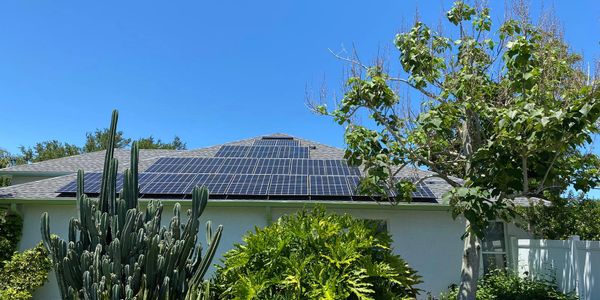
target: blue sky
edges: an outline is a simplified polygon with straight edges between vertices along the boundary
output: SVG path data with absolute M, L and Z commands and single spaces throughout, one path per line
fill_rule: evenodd
M 333 57 L 327 49 L 339 50 L 354 44 L 363 60 L 368 61 L 381 49 L 389 49 L 390 58 L 398 56 L 391 42 L 398 30 L 412 20 L 417 6 L 423 20 L 435 26 L 450 6 L 452 1 L 379 1 L 374 5 L 371 1 L 178 1 L 176 5 L 149 1 L 103 1 L 99 2 L 35 1 L 8 1 L 0 3 L 0 99 L 3 125 L 0 131 L 0 147 L 16 153 L 19 145 L 32 145 L 36 142 L 53 139 L 82 145 L 87 131 L 107 126 L 112 108 L 120 111 L 120 129 L 133 138 L 151 135 L 167 140 L 178 134 L 191 149 L 268 133 L 283 132 L 338 146 L 343 146 L 342 129 L 328 119 L 314 115 L 305 107 L 305 89 L 307 85 L 317 89 L 325 78 L 331 91 L 340 86 L 344 64 Z M 595 0 L 583 1 L 546 1 L 544 7 L 553 7 L 564 26 L 567 41 L 589 61 L 600 58 L 600 4 Z M 494 22 L 502 19 L 504 1 L 498 1 L 493 7 Z M 533 11 L 540 9 L 539 2 L 534 0 Z

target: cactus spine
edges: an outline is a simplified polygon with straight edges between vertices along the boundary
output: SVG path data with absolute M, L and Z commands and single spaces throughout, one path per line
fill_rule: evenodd
M 201 216 L 208 201 L 208 191 L 204 188 L 194 188 L 192 194 L 192 208 L 187 213 L 189 217 L 185 225 L 181 225 L 180 204 L 175 204 L 172 218 L 168 227 L 161 226 L 162 204 L 158 201 L 150 201 L 144 211 L 138 207 L 138 146 L 135 142 L 131 149 L 130 168 L 124 172 L 124 187 L 117 198 L 116 185 L 118 162 L 113 156 L 118 113 L 114 110 L 110 130 L 110 136 L 105 158 L 100 194 L 98 199 L 88 198 L 84 193 L 84 173 L 80 170 L 77 175 L 77 198 L 78 218 L 70 218 L 68 241 L 50 234 L 48 213 L 43 213 L 41 219 L 41 231 L 43 240 L 51 255 L 62 299 L 116 300 L 121 299 L 183 299 L 190 300 L 205 299 L 209 292 L 208 285 L 203 279 L 217 248 L 222 232 L 222 225 L 212 234 L 212 225 L 208 221 L 206 233 L 208 248 L 203 256 L 201 246 L 197 241 Z

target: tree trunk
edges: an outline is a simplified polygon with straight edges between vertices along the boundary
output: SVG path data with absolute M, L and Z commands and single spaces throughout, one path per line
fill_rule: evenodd
M 479 270 L 481 251 L 479 238 L 468 230 L 464 242 L 464 250 L 462 259 L 461 276 L 461 282 L 457 299 L 460 300 L 476 300 L 477 284 L 477 280 L 479 277 Z M 467 226 L 470 224 L 467 220 Z

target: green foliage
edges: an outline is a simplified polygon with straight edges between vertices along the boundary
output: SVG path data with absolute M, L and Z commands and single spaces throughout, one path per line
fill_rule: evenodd
M 6 211 L 0 211 L 0 267 L 8 260 L 13 256 L 13 254 L 17 249 L 18 244 L 21 238 L 22 233 L 23 221 L 21 216 L 15 213 L 11 213 Z
M 385 232 L 378 231 L 370 222 L 355 219 L 348 215 L 327 214 L 321 207 L 311 212 L 301 211 L 294 215 L 280 217 L 279 221 L 263 229 L 256 228 L 256 232 L 247 234 L 244 238 L 244 244 L 237 244 L 234 249 L 225 254 L 223 265 L 218 267 L 215 281 L 223 299 L 402 299 L 415 297 L 419 290 L 414 286 L 422 281 L 415 271 L 402 259 L 391 251 L 391 237 Z
M 477 300 L 576 300 L 579 298 L 574 294 L 564 294 L 558 288 L 555 279 L 537 279 L 529 277 L 521 277 L 516 274 L 499 270 L 496 270 L 489 273 L 479 280 L 477 295 Z M 448 294 L 442 295 L 441 299 L 448 300 L 457 298 L 458 289 L 452 288 Z
M 42 161 L 64 157 L 69 156 L 80 154 L 82 152 L 80 148 L 75 145 L 60 142 L 57 140 L 51 140 L 38 143 L 33 147 L 24 148 L 26 147 L 20 146 L 21 156 L 24 161 L 29 163 Z
M 53 265 L 48 256 L 48 252 L 41 242 L 35 247 L 20 253 L 15 253 L 10 260 L 6 262 L 0 271 L 0 299 L 14 299 L 21 300 L 31 299 L 33 291 L 42 286 L 47 280 L 48 273 Z
M 175 136 L 172 142 L 166 143 L 161 141 L 161 139 L 154 139 L 151 135 L 150 137 L 138 139 L 137 141 L 140 149 L 163 149 L 182 150 L 186 150 L 186 144 L 177 136 Z
M 107 149 L 108 144 L 110 143 L 116 148 L 124 148 L 128 146 L 131 142 L 131 138 L 124 138 L 122 130 L 117 132 L 114 137 L 114 141 L 109 140 L 111 139 L 110 132 L 108 128 L 102 129 L 97 129 L 93 132 L 86 132 L 86 142 L 83 148 L 83 152 L 93 152 Z
M 324 105 L 314 108 L 317 113 L 328 115 L 345 128 L 346 157 L 352 164 L 364 166 L 366 175 L 359 185 L 361 191 L 379 197 L 392 188 L 393 202 L 410 200 L 411 179 L 397 175 L 410 173 L 416 169 L 426 169 L 432 172 L 417 180 L 439 177 L 453 187 L 443 198 L 451 207 L 453 217 L 463 216 L 466 220 L 465 244 L 460 299 L 474 299 L 480 254 L 477 241 L 482 238 L 489 220 L 508 219 L 515 216 L 513 200 L 518 197 L 547 198 L 562 194 L 569 186 L 586 193 L 600 183 L 600 158 L 588 151 L 600 129 L 600 79 L 588 77 L 581 67 L 581 56 L 574 54 L 553 28 L 532 24 L 528 16 L 521 16 L 520 20 L 506 20 L 498 27 L 493 27 L 489 9 L 483 5 L 472 6 L 458 0 L 446 15 L 451 27 L 438 33 L 422 22 L 416 22 L 412 28 L 396 35 L 395 41 L 402 70 L 388 72 L 389 68 L 378 60 L 376 66 L 367 66 L 353 57 L 344 58 L 353 64 L 351 76 L 343 88 L 344 96 L 331 111 Z M 412 99 L 423 99 L 418 103 L 394 93 L 406 86 Z M 373 121 L 359 124 L 354 121 L 367 118 Z
M 578 235 L 583 240 L 600 240 L 600 221 L 597 216 L 600 216 L 600 201 L 583 198 L 583 195 L 576 197 L 573 194 L 568 197 L 561 197 L 552 200 L 552 205 L 546 205 L 538 204 L 528 207 L 522 207 L 518 208 L 518 212 L 523 218 L 524 222 L 517 223 L 522 229 L 530 231 L 535 237 L 543 239 L 551 239 L 555 240 L 566 239 L 573 235 Z
M 208 189 L 195 187 L 192 192 L 192 200 L 187 222 L 183 225 L 180 214 L 181 207 L 177 202 L 173 210 L 174 216 L 167 227 L 161 226 L 163 205 L 158 201 L 150 201 L 144 210 L 138 207 L 138 168 L 139 150 L 136 142 L 132 144 L 130 169 L 125 170 L 123 188 L 117 195 L 116 186 L 118 161 L 113 157 L 115 145 L 119 142 L 116 129 L 118 114 L 114 110 L 109 133 L 101 189 L 99 199 L 88 198 L 83 192 L 84 182 L 83 170 L 78 172 L 77 195 L 78 218 L 70 218 L 69 231 L 68 241 L 50 235 L 48 213 L 43 213 L 41 220 L 41 231 L 44 243 L 50 252 L 62 299 L 199 299 L 210 292 L 204 284 L 203 279 L 217 248 L 222 232 L 221 225 L 213 235 L 210 220 L 206 227 L 207 251 L 203 256 L 201 246 L 197 242 L 201 215 L 206 207 L 208 199 Z
M 347 157 L 351 163 L 364 166 L 367 175 L 361 186 L 375 196 L 389 189 L 397 190 L 395 201 L 411 200 L 404 196 L 413 187 L 409 184 L 397 184 L 410 180 L 396 177 L 398 170 L 406 167 L 426 168 L 456 188 L 445 197 L 454 209 L 454 216 L 462 215 L 469 221 L 470 231 L 481 237 L 488 219 L 505 218 L 513 215 L 511 200 L 518 196 L 544 198 L 562 193 L 569 185 L 586 193 L 600 182 L 600 159 L 585 149 L 591 145 L 593 136 L 599 132 L 600 92 L 597 79 L 588 79 L 579 64 L 581 57 L 570 52 L 568 45 L 550 31 L 522 20 L 507 20 L 497 28 L 493 28 L 488 8 L 474 8 L 459 0 L 447 14 L 451 26 L 456 26 L 458 37 L 436 32 L 423 23 L 417 21 L 411 30 L 397 34 L 395 40 L 405 78 L 390 76 L 383 65 L 369 67 L 355 61 L 355 66 L 363 68 L 364 72 L 354 72 L 346 83 L 344 97 L 332 112 L 324 106 L 317 107 L 317 112 L 331 116 L 341 125 L 346 126 Z M 424 98 L 418 111 L 398 96 L 391 87 L 397 81 L 420 93 Z M 372 126 L 353 123 L 357 116 L 367 116 L 374 121 Z

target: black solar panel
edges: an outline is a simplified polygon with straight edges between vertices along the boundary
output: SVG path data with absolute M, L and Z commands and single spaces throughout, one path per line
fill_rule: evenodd
M 261 146 L 253 146 L 255 147 L 250 147 L 250 149 L 247 155 L 248 157 L 261 158 L 276 158 L 280 157 L 276 154 L 280 148 L 279 147 Z
M 210 193 L 215 194 L 219 194 L 221 195 L 226 194 L 226 191 L 231 182 L 234 176 L 230 174 L 198 174 L 191 184 L 191 188 L 198 186 L 200 187 L 204 186 L 208 189 Z
M 346 180 L 346 176 L 328 176 L 314 175 L 310 177 L 310 195 L 339 196 L 348 196 L 352 195 L 351 191 Z
M 249 158 L 225 158 L 221 167 L 219 170 L 219 173 L 234 174 L 249 174 L 253 173 L 255 169 L 259 159 Z
M 192 188 L 191 184 L 198 175 L 199 174 L 186 174 L 180 173 L 176 174 L 158 173 L 150 177 L 139 178 L 141 183 L 140 188 L 140 193 L 145 194 L 164 194 L 162 195 L 174 194 L 178 195 L 183 194 L 191 194 Z
M 309 147 L 277 146 L 235 146 L 227 145 L 221 147 L 215 155 L 215 157 L 240 157 L 263 158 L 309 158 Z
M 290 174 L 290 159 L 259 159 L 255 170 L 253 174 Z
M 102 173 L 84 173 L 84 193 L 89 193 L 94 194 L 100 192 L 102 177 Z M 77 180 L 75 180 L 57 190 L 58 193 L 68 193 L 70 192 L 75 193 L 77 190 Z M 118 192 L 122 189 L 123 185 L 123 175 L 118 173 L 117 178 L 116 192 Z
M 412 194 L 412 198 L 425 199 L 435 199 L 436 197 L 433 193 L 424 183 L 421 183 L 416 186 L 416 190 Z M 359 195 L 356 192 L 357 187 L 360 182 L 360 177 L 356 176 L 348 176 L 347 179 L 350 186 L 352 193 L 353 191 L 352 195 Z M 389 196 L 395 196 L 396 193 L 392 191 Z
M 268 195 L 308 195 L 308 176 L 304 175 L 271 175 L 271 182 L 268 191 Z
M 278 139 L 271 138 L 267 139 L 255 140 L 253 144 L 255 146 L 282 146 L 295 147 L 300 146 L 300 145 L 299 141 L 291 139 Z
M 238 146 L 224 145 L 226 146 L 221 146 L 215 155 L 215 157 L 247 157 L 248 150 L 252 147 L 248 146 Z
M 231 195 L 267 195 L 271 175 L 261 175 L 237 174 L 233 179 L 226 192 L 226 194 Z

